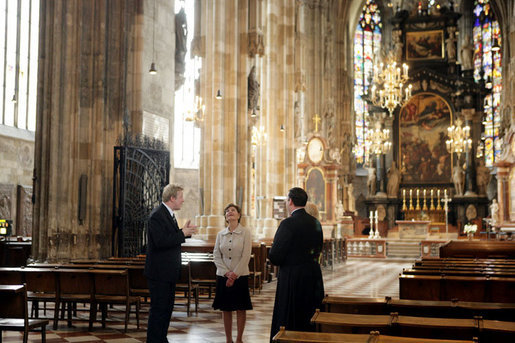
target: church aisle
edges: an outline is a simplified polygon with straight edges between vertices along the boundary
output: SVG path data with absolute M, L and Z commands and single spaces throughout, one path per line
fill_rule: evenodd
M 350 259 L 338 265 L 332 271 L 328 268 L 323 269 L 325 288 L 325 294 L 361 297 L 377 297 L 390 296 L 398 299 L 399 288 L 398 283 L 398 275 L 403 269 L 412 266 L 413 261 L 398 261 L 363 259 Z M 110 310 L 106 329 L 101 329 L 101 323 L 96 321 L 93 332 L 87 332 L 87 308 L 79 312 L 80 321 L 73 321 L 74 328 L 67 328 L 64 320 L 60 320 L 58 330 L 50 330 L 51 326 L 47 326 L 47 343 L 76 342 L 83 342 L 132 343 L 145 342 L 146 332 L 146 324 L 148 317 L 148 305 L 144 304 L 140 313 L 140 331 L 136 329 L 135 313 L 131 313 L 128 333 L 123 333 L 123 313 L 122 308 L 116 307 Z M 168 332 L 168 338 L 169 342 L 221 343 L 226 341 L 220 311 L 214 311 L 211 307 L 212 300 L 202 300 L 199 305 L 199 311 L 198 316 L 187 317 L 184 306 L 177 305 L 173 314 L 172 323 Z M 243 341 L 250 343 L 268 342 L 275 294 L 276 281 L 265 283 L 260 294 L 256 293 L 252 298 L 254 309 L 247 312 L 247 323 Z M 3 342 L 21 342 L 22 334 L 15 332 L 3 332 Z M 40 342 L 40 333 L 30 333 L 28 342 Z M 46 316 L 51 317 L 53 312 L 47 310 Z M 235 339 L 236 335 L 236 326 L 234 322 L 233 329 Z

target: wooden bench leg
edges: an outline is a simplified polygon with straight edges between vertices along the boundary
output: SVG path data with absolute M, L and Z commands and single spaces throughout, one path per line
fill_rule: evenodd
M 72 312 L 73 302 L 68 302 L 67 307 L 67 323 L 68 327 L 72 327 Z
M 130 311 L 130 307 L 131 307 L 130 303 L 126 303 L 125 321 L 125 328 L 124 332 L 127 333 L 128 328 L 128 324 Z
M 106 322 L 107 312 L 107 305 L 106 303 L 102 303 L 100 304 L 102 315 L 102 328 L 105 329 L 106 325 L 105 320 Z

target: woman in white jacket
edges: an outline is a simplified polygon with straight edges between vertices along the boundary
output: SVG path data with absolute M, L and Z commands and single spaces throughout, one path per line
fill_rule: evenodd
M 251 310 L 252 308 L 248 284 L 249 266 L 252 244 L 252 238 L 249 230 L 239 224 L 241 217 L 241 209 L 237 205 L 230 203 L 224 209 L 225 218 L 228 226 L 217 234 L 215 245 L 213 253 L 214 257 L 214 262 L 217 268 L 217 284 L 215 297 L 212 308 L 221 310 L 224 322 L 224 326 L 226 337 L 228 343 L 232 342 L 232 312 L 236 310 L 237 316 L 237 336 L 236 343 L 241 343 L 245 325 L 246 317 L 246 310 Z

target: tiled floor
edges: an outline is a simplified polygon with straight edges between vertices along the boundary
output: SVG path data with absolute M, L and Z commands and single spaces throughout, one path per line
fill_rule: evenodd
M 413 261 L 395 261 L 350 259 L 346 262 L 339 264 L 332 271 L 327 268 L 323 270 L 326 294 L 336 295 L 370 297 L 381 297 L 385 296 L 398 297 L 398 275 L 403 269 L 412 265 Z M 73 322 L 74 327 L 68 328 L 65 321 L 60 321 L 57 331 L 50 330 L 52 326 L 47 326 L 47 343 L 68 342 L 98 342 L 120 343 L 145 342 L 146 332 L 146 324 L 148 317 L 148 305 L 143 305 L 140 317 L 140 330 L 136 328 L 135 314 L 132 312 L 128 333 L 123 334 L 123 312 L 117 308 L 109 312 L 107 328 L 102 330 L 100 322 L 95 323 L 93 332 L 88 332 L 87 311 L 79 311 L 79 315 L 82 320 Z M 168 333 L 168 341 L 173 342 L 181 342 L 210 343 L 225 342 L 224 330 L 220 312 L 211 309 L 211 300 L 203 300 L 199 305 L 198 315 L 187 316 L 183 306 L 176 306 Z M 247 312 L 247 323 L 243 341 L 251 343 L 268 342 L 276 284 L 273 280 L 271 283 L 265 283 L 260 294 L 256 293 L 252 298 L 254 309 Z M 2 332 L 3 342 L 21 342 L 22 334 L 15 332 Z M 40 333 L 30 333 L 28 342 L 40 342 L 41 338 Z M 236 326 L 234 322 L 233 326 L 235 339 L 236 331 Z M 47 311 L 47 316 L 51 316 L 53 311 Z

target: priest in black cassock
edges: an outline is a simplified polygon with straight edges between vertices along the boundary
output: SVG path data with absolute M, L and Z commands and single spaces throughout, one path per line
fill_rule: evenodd
M 320 222 L 315 218 L 307 213 L 304 208 L 309 197 L 304 189 L 296 187 L 289 190 L 287 202 L 287 206 L 291 216 L 282 221 L 276 233 L 269 255 L 270 262 L 279 267 L 278 279 L 271 330 L 271 340 L 278 332 L 282 325 L 288 330 L 305 331 L 314 331 L 314 327 L 310 322 L 316 308 L 320 308 L 324 294 L 324 289 L 321 269 L 318 262 L 323 243 L 323 234 Z

